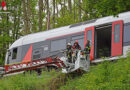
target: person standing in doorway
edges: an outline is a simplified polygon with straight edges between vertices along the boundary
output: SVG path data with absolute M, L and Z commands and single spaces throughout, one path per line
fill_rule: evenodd
M 88 41 L 87 39 L 84 50 L 86 57 L 87 61 L 88 60 L 90 59 L 90 54 L 91 48 L 89 39 Z

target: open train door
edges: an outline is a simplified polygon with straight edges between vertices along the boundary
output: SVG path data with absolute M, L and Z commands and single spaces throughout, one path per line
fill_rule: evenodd
M 123 37 L 123 22 L 121 19 L 120 21 L 116 21 L 112 23 L 112 45 L 111 52 L 111 56 L 117 56 L 122 55 L 122 51 L 123 45 L 122 47 L 123 39 L 122 41 Z
M 90 28 L 85 28 L 85 40 L 84 38 L 85 42 L 84 40 L 84 46 L 86 44 L 86 40 L 89 40 L 90 42 L 91 47 L 90 56 L 90 58 L 91 62 L 94 58 L 94 34 L 95 28 L 93 27 L 88 27 Z

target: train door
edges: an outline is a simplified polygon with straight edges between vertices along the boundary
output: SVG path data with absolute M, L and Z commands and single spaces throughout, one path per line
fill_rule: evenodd
M 93 27 L 88 27 L 90 28 L 85 28 L 85 40 L 84 38 L 85 42 L 84 40 L 84 46 L 86 44 L 86 40 L 89 40 L 90 42 L 91 47 L 90 56 L 90 60 L 93 60 L 94 58 L 94 32 L 95 28 Z
M 111 56 L 115 56 L 122 55 L 122 48 L 124 47 L 122 45 L 123 41 L 122 43 L 123 39 L 122 41 L 123 37 L 123 22 L 121 19 L 120 21 L 116 21 L 112 23 L 112 45 L 111 52 Z
M 94 55 L 96 59 L 99 58 L 106 57 L 110 57 L 111 55 L 111 44 L 112 30 L 112 23 L 109 23 L 105 24 L 99 25 L 95 27 L 95 47 L 94 51 L 95 49 Z

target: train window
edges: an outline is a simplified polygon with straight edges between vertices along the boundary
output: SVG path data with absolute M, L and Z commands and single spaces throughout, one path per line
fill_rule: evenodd
M 120 24 L 116 24 L 114 27 L 114 42 L 116 43 L 120 42 Z
M 48 49 L 48 45 L 44 46 L 44 51 L 47 51 Z
M 6 59 L 6 64 L 9 64 L 9 58 L 11 55 L 11 54 L 10 50 L 7 50 Z
M 41 58 L 42 50 L 41 48 L 37 48 L 39 49 L 34 49 L 33 52 L 33 60 L 36 59 L 37 59 Z
M 55 51 L 66 49 L 66 39 L 59 39 L 61 40 L 57 40 L 51 41 L 51 50 L 52 52 Z
M 14 48 L 13 51 L 12 55 L 12 59 L 16 59 L 17 57 L 17 48 Z
M 38 55 L 33 55 L 33 60 L 38 59 L 40 59 L 41 55 L 42 54 L 36 54 Z
M 78 35 L 80 36 L 76 36 L 72 37 L 72 40 L 81 39 L 79 38 L 84 38 L 84 35 Z
M 123 34 L 124 38 L 124 42 L 130 42 L 130 34 L 129 36 L 130 32 L 130 24 L 128 24 L 124 26 L 124 36 Z
M 11 56 L 11 53 L 9 49 L 8 52 L 8 56 Z
M 88 30 L 87 33 L 87 40 L 89 40 L 91 42 L 92 40 L 92 30 Z M 91 43 L 90 43 L 90 44 L 91 44 Z

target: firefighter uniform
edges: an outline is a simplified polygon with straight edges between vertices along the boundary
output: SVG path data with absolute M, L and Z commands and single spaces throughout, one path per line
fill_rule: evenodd
M 85 47 L 84 51 L 85 51 L 86 54 L 90 54 L 90 48 L 91 50 L 90 44 L 86 44 Z
M 81 46 L 79 44 L 77 40 L 76 40 L 73 46 L 74 51 L 75 49 L 80 50 L 81 50 Z
M 66 55 L 68 59 L 69 62 L 72 63 L 72 55 L 73 51 L 72 47 L 70 43 L 68 43 L 67 46 Z
M 90 45 L 90 41 L 88 39 L 87 42 L 85 46 L 84 51 L 86 55 L 86 59 L 89 60 L 90 58 L 90 52 L 91 48 Z

